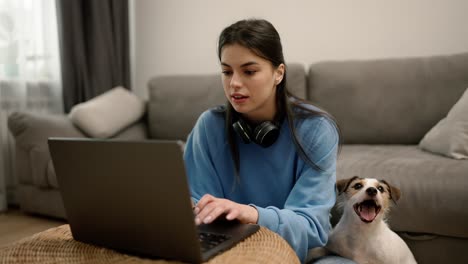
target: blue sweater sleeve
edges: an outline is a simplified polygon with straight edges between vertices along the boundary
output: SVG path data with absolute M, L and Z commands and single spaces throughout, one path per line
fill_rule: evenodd
M 308 155 L 322 170 L 315 169 L 302 161 L 302 167 L 298 178 L 286 201 L 284 208 L 280 209 L 273 206 L 269 206 L 265 208 L 255 206 L 259 213 L 259 217 L 258 224 L 264 226 L 277 233 L 287 240 L 302 261 L 304 261 L 307 255 L 308 249 L 325 245 L 328 239 L 328 235 L 331 228 L 329 217 L 330 211 L 335 203 L 336 163 L 338 140 L 338 135 L 336 130 L 331 121 L 325 118 L 320 118 L 313 122 L 304 122 L 301 127 L 297 130 L 299 138 L 305 151 Z
M 204 194 L 208 193 L 216 197 L 224 197 L 223 187 L 219 178 L 219 175 L 214 164 L 216 155 L 220 148 L 220 146 L 212 146 L 218 141 L 214 139 L 208 139 L 208 135 L 207 131 L 223 131 L 223 122 L 217 122 L 215 114 L 209 111 L 205 111 L 199 118 L 193 129 L 189 135 L 185 146 L 184 159 L 188 179 L 191 190 L 192 199 L 196 204 Z M 221 133 L 210 133 L 215 135 Z

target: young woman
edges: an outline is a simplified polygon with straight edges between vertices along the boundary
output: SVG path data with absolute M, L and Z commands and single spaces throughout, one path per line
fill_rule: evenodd
M 286 85 L 286 69 L 280 38 L 275 28 L 267 20 L 241 20 L 224 29 L 219 37 L 218 50 L 224 90 L 227 101 L 226 105 L 205 111 L 199 118 L 187 141 L 184 157 L 193 199 L 196 205 L 194 210 L 196 223 L 210 223 L 218 217 L 224 217 L 229 220 L 237 219 L 244 223 L 257 223 L 277 233 L 287 240 L 302 261 L 306 259 L 308 249 L 326 244 L 330 229 L 329 214 L 335 202 L 336 161 L 339 138 L 335 122 L 328 114 L 291 94 Z

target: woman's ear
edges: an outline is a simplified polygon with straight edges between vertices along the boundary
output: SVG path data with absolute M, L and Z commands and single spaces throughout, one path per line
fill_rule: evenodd
M 284 76 L 285 68 L 285 66 L 282 62 L 275 70 L 275 85 L 276 85 L 280 84 Z

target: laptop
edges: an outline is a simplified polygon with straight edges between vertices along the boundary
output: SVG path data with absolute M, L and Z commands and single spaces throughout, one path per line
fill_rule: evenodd
M 163 140 L 128 141 L 128 140 L 76 138 L 49 138 L 48 143 L 67 217 L 74 239 L 79 241 L 113 249 L 123 252 L 144 257 L 176 260 L 193 263 L 203 262 L 241 241 L 258 230 L 259 225 L 243 224 L 235 221 L 219 220 L 212 224 L 196 226 L 192 209 L 190 193 L 186 176 L 181 141 Z

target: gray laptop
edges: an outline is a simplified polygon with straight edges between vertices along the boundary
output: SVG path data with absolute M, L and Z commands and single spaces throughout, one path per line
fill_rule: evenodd
M 74 239 L 93 244 L 144 257 L 170 259 L 194 263 L 199 263 L 207 260 L 218 253 L 231 247 L 259 229 L 259 225 L 247 225 L 232 221 L 218 221 L 212 224 L 196 226 L 190 200 L 190 193 L 186 177 L 180 141 L 162 141 L 158 140 L 136 141 L 83 139 L 73 138 L 49 138 L 48 143 L 67 217 Z

